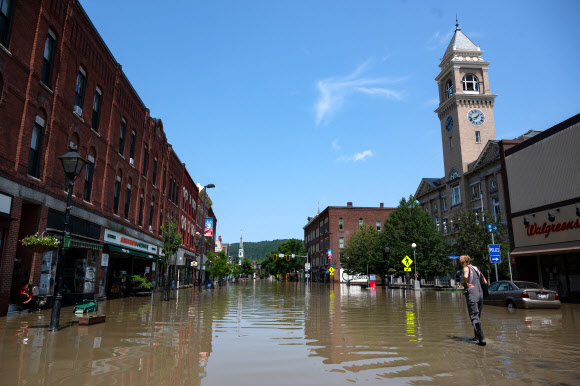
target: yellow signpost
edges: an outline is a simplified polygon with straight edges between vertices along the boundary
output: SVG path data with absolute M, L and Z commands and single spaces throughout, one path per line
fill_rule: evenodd
M 409 267 L 405 267 L 404 270 L 406 272 L 410 272 L 411 270 L 411 268 Z
M 332 267 L 330 267 L 329 269 L 329 273 L 332 277 L 334 274 L 335 269 Z
M 405 257 L 402 261 L 402 262 L 405 266 L 405 267 L 409 268 L 413 261 L 409 256 L 405 256 Z M 404 270 L 407 271 L 407 269 Z

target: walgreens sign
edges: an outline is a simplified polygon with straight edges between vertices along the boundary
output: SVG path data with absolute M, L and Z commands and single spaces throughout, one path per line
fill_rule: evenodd
M 560 222 L 551 224 L 544 222 L 541 226 L 536 223 L 528 225 L 526 228 L 526 232 L 528 237 L 539 235 L 544 235 L 545 239 L 549 237 L 551 233 L 555 232 L 559 232 L 566 231 L 574 229 L 580 229 L 580 219 L 576 219 L 575 221 Z

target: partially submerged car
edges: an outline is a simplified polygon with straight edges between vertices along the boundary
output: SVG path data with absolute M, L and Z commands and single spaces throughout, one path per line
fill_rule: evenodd
M 488 298 L 484 299 L 484 304 L 490 305 L 503 306 L 510 308 L 560 308 L 561 304 L 558 293 L 554 291 L 546 289 L 536 283 L 524 281 L 510 281 L 504 280 L 493 283 L 489 286 L 489 294 Z

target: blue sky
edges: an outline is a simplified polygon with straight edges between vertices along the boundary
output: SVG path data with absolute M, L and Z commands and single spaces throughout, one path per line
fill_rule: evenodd
M 498 94 L 494 110 L 497 139 L 511 139 L 530 129 L 544 130 L 580 112 L 580 90 L 577 73 L 580 56 L 580 1 L 489 1 L 477 3 L 464 1 L 217 1 L 83 0 L 83 7 L 153 116 L 163 120 L 167 137 L 197 183 L 217 185 L 210 193 L 218 221 L 217 233 L 227 242 L 237 242 L 242 227 L 246 242 L 296 237 L 301 238 L 308 217 L 330 205 L 379 206 L 396 206 L 401 198 L 414 194 L 422 177 L 440 177 L 444 174 L 439 121 L 436 115 L 438 65 L 454 31 L 456 12 L 463 32 L 484 51 L 483 58 L 491 63 L 489 71 L 491 91 Z

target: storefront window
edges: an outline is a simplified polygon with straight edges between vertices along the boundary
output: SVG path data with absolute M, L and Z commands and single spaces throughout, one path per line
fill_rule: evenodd
M 52 250 L 44 253 L 42 262 L 41 273 L 39 288 L 39 295 L 50 295 L 54 293 L 54 281 L 56 273 L 56 266 L 52 265 L 59 250 Z

